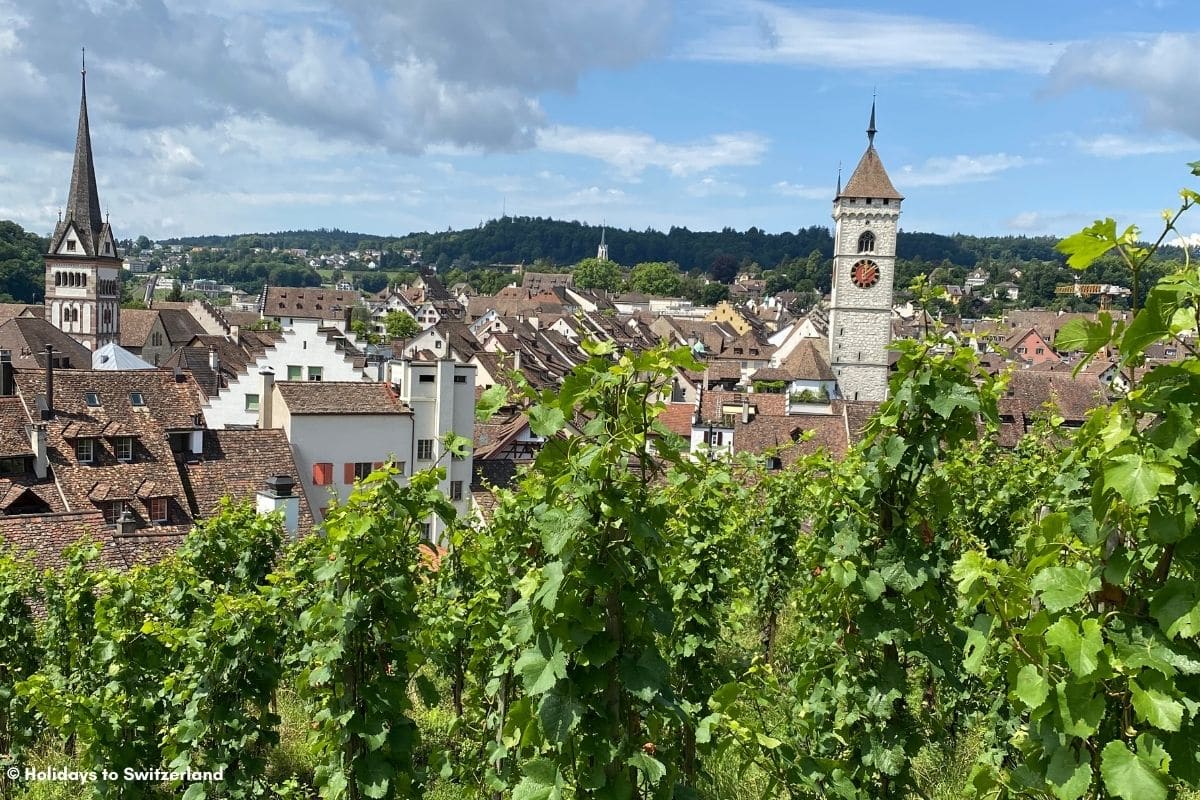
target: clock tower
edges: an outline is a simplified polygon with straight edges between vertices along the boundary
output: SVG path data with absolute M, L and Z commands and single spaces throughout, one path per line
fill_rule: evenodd
M 844 189 L 840 181 L 832 210 L 835 223 L 832 291 L 829 318 L 830 363 L 836 380 L 839 398 L 850 400 L 882 401 L 887 397 L 896 248 L 898 221 L 902 197 L 893 186 L 875 149 L 875 107 L 873 101 L 868 131 L 868 147 Z
M 47 320 L 92 350 L 120 339 L 120 275 L 122 264 L 110 225 L 102 216 L 93 161 L 86 101 L 86 70 L 84 70 L 77 135 L 71 180 L 65 214 L 61 217 L 51 238 L 49 251 L 45 255 L 45 304 Z

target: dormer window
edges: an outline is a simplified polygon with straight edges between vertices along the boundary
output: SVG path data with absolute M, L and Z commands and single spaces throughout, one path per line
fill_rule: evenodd
M 101 402 L 98 393 L 93 391 L 85 392 L 85 401 L 88 407 L 101 407 Z
M 72 239 L 69 239 L 66 244 L 67 244 L 67 249 L 70 253 L 76 251 L 76 241 Z
M 133 460 L 133 438 L 126 436 L 115 438 L 114 445 L 114 450 L 117 461 L 128 462 Z
M 140 392 L 130 392 L 130 402 L 133 407 L 138 408 L 144 408 L 146 405 L 143 394 Z
M 94 459 L 94 440 L 85 438 L 83 439 L 78 439 L 75 444 L 75 451 L 77 461 L 82 464 L 92 463 Z

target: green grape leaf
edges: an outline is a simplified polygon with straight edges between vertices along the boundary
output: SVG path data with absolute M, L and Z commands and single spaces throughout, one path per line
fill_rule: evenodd
M 1073 673 L 1081 677 L 1091 674 L 1099 666 L 1099 655 L 1103 647 L 1098 620 L 1085 618 L 1082 629 L 1069 617 L 1062 617 L 1045 632 L 1045 641 L 1062 652 Z
M 526 650 L 516 663 L 516 669 L 521 673 L 524 686 L 530 695 L 537 695 L 550 691 L 566 673 L 566 659 L 559 643 L 555 642 L 552 652 L 544 653 L 544 645 L 536 645 Z
M 535 435 L 548 438 L 557 434 L 565 426 L 565 417 L 563 411 L 556 407 L 540 404 L 529 408 L 528 415 L 530 429 Z
M 1181 703 L 1156 688 L 1143 689 L 1137 682 L 1131 680 L 1130 685 L 1133 706 L 1139 718 L 1165 731 L 1180 731 L 1184 709 Z
M 1096 733 L 1104 714 L 1105 702 L 1103 695 L 1095 693 L 1093 683 L 1079 683 L 1068 680 L 1059 683 L 1056 687 L 1059 714 L 1061 718 L 1063 732 L 1072 736 L 1089 737 Z
M 1030 584 L 1031 588 L 1040 594 L 1043 605 L 1054 614 L 1078 603 L 1091 592 L 1098 590 L 1100 586 L 1099 578 L 1082 569 L 1071 567 L 1049 567 L 1036 574 Z
M 508 400 L 508 392 L 505 386 L 498 384 L 484 390 L 476 404 L 476 420 L 483 422 L 495 415 Z
M 572 697 L 562 695 L 556 692 L 551 692 L 544 696 L 538 706 L 538 714 L 543 730 L 550 741 L 557 743 L 565 742 L 571 731 L 575 728 L 583 714 L 584 709 L 582 705 Z
M 546 758 L 534 758 L 524 764 L 522 779 L 513 790 L 512 800 L 549 800 L 560 796 L 558 789 L 558 771 L 553 762 Z
M 1058 747 L 1050 758 L 1047 766 L 1046 777 L 1050 783 L 1053 794 L 1060 800 L 1077 800 L 1086 793 L 1091 784 L 1093 776 L 1089 757 L 1085 749 L 1082 754 L 1070 745 Z
M 1150 613 L 1159 623 L 1168 638 L 1184 637 L 1189 638 L 1200 632 L 1200 592 L 1194 583 L 1171 577 L 1164 586 L 1155 593 L 1151 601 Z
M 1056 249 L 1067 256 L 1068 266 L 1081 271 L 1118 244 L 1115 221 L 1110 217 L 1102 221 L 1098 220 L 1091 226 L 1063 239 L 1056 245 Z
M 1094 354 L 1110 343 L 1113 335 L 1113 321 L 1108 313 L 1100 313 L 1098 322 L 1085 319 L 1074 319 L 1068 322 L 1059 329 L 1053 343 L 1055 349 L 1064 352 L 1081 351 L 1088 354 Z
M 1036 709 L 1044 703 L 1049 693 L 1049 684 L 1034 664 L 1027 664 L 1018 673 L 1016 687 L 1014 691 L 1017 697 L 1031 709 Z
M 666 768 L 661 762 L 644 752 L 637 752 L 627 760 L 627 764 L 633 767 L 645 776 L 648 782 L 652 784 L 658 783 L 666 774 Z
M 1115 491 L 1132 507 L 1137 508 L 1146 504 L 1155 497 L 1161 486 L 1173 484 L 1175 480 L 1174 471 L 1167 465 L 1145 460 L 1141 454 L 1129 453 L 1113 459 L 1104 471 L 1104 483 L 1106 487 Z
M 1161 774 L 1150 764 L 1133 753 L 1120 741 L 1109 741 L 1102 751 L 1101 773 L 1106 787 L 1113 796 L 1127 800 L 1165 800 L 1167 796 L 1167 789 Z

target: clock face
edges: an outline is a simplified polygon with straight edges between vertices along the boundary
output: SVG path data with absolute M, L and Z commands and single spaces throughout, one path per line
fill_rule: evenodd
M 854 264 L 851 269 L 850 276 L 853 283 L 858 287 L 862 289 L 872 288 L 878 281 L 880 276 L 879 266 L 876 263 L 868 259 L 862 259 Z

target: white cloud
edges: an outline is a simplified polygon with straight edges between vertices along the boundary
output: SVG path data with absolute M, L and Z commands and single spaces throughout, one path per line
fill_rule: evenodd
M 786 181 L 780 181 L 771 186 L 774 192 L 783 196 L 814 200 L 832 200 L 835 193 L 834 188 L 829 186 L 820 187 L 808 186 L 796 184 Z
M 660 168 L 680 177 L 704 172 L 718 167 L 751 165 L 759 163 L 768 146 L 768 140 L 759 134 L 748 132 L 713 135 L 697 141 L 682 143 L 665 143 L 644 132 L 592 129 L 567 126 L 553 126 L 539 131 L 536 144 L 543 151 L 591 157 L 612 164 L 624 177 L 635 177 L 648 168 Z
M 1000 153 L 971 156 L 963 155 L 929 158 L 920 166 L 907 165 L 902 168 L 895 182 L 902 187 L 917 186 L 944 186 L 988 180 L 1007 170 L 1034 164 L 1038 160 Z
M 1051 43 L 1000 37 L 970 25 L 949 22 L 926 17 L 849 10 L 845 8 L 792 8 L 761 0 L 726 0 L 712 9 L 706 30 L 700 38 L 685 45 L 681 54 L 687 58 L 710 61 L 791 64 L 816 67 L 978 70 L 998 69 L 1043 72 L 1054 63 L 1057 48 Z
M 1081 151 L 1089 155 L 1105 158 L 1120 158 L 1124 157 L 1192 152 L 1198 150 L 1195 142 L 1176 137 L 1170 138 L 1135 138 L 1118 134 L 1102 134 L 1089 139 L 1081 138 L 1077 140 L 1077 145 Z
M 1194 233 L 1175 237 L 1166 243 L 1176 247 L 1200 248 L 1200 233 Z
M 209 127 L 235 117 L 262 117 L 330 139 L 384 147 L 393 152 L 419 153 L 434 144 L 507 152 L 532 146 L 535 130 L 546 122 L 538 97 L 544 91 L 572 91 L 581 75 L 593 69 L 628 67 L 660 52 L 671 15 L 670 0 L 613 0 L 605 4 L 562 3 L 557 0 L 514 0 L 500 4 L 474 0 L 313 0 L 199 3 L 176 0 L 78 3 L 71 0 L 0 1 L 0 86 L 0 135 L 63 145 L 67 140 L 58 118 L 78 84 L 76 40 L 61 35 L 62 19 L 87 32 L 92 113 L 133 132 L 190 126 Z
M 1163 33 L 1158 35 L 1074 44 L 1066 49 L 1050 73 L 1050 87 L 1061 92 L 1081 86 L 1091 86 L 1129 94 L 1142 108 L 1146 123 L 1154 128 L 1176 131 L 1200 141 L 1200 105 L 1195 102 L 1195 78 L 1200 72 L 1200 33 Z

